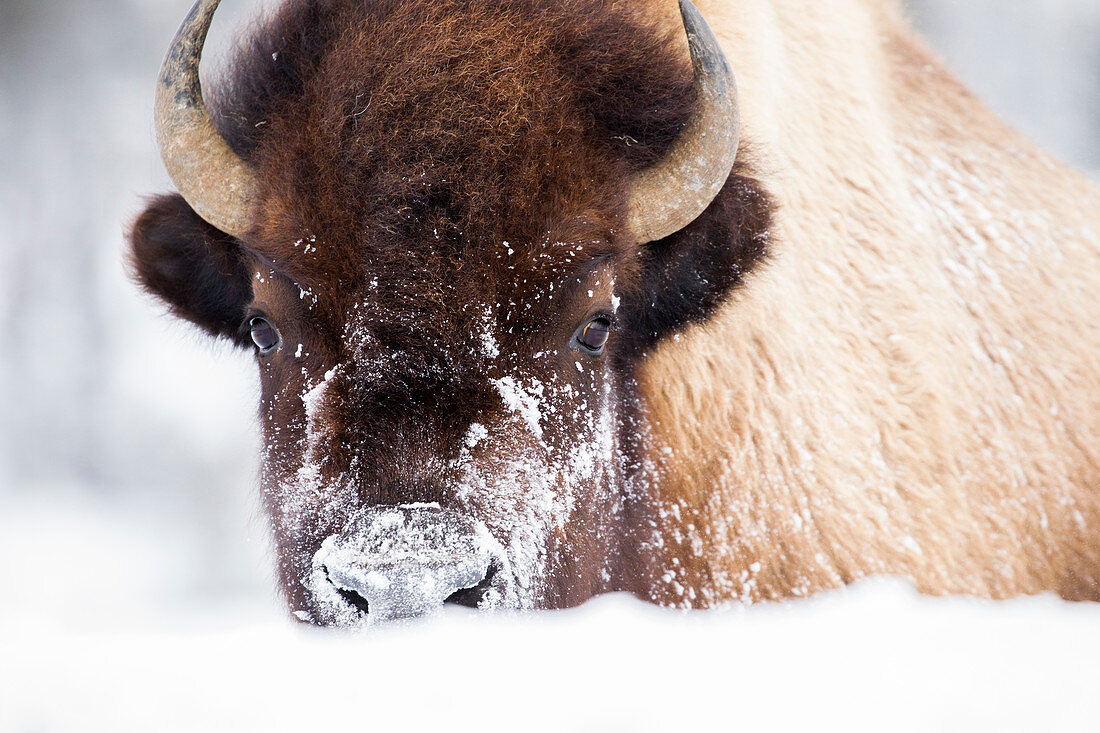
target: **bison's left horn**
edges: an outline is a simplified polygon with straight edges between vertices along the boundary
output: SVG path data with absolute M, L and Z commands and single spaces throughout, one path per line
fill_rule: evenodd
M 240 237 L 250 229 L 257 195 L 257 178 L 251 166 L 234 153 L 215 127 L 203 101 L 199 75 L 199 64 L 209 27 L 220 0 L 198 0 L 178 31 L 162 65 L 155 99 L 155 126 L 160 152 L 167 171 L 182 196 L 203 219 L 230 235 Z
M 680 0 L 680 8 L 688 38 L 699 110 L 687 123 L 662 160 L 639 174 L 628 183 L 628 211 L 625 228 L 635 241 L 643 243 L 664 238 L 684 228 L 702 214 L 721 190 L 732 170 L 738 146 L 740 126 L 736 84 L 731 68 L 710 27 L 690 0 Z

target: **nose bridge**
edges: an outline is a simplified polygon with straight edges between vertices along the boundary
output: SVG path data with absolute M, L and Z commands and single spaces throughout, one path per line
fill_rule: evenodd
M 421 376 L 391 375 L 387 379 L 398 381 L 385 384 L 367 383 L 360 385 L 349 395 L 350 413 L 353 417 L 348 422 L 347 438 L 358 450 L 368 456 L 371 466 L 398 467 L 403 471 L 411 467 L 410 459 L 444 458 L 457 448 L 468 426 L 499 406 L 499 401 L 488 385 L 469 379 L 440 380 L 438 375 Z M 426 478 L 412 474 L 403 476 L 400 471 L 390 479 L 402 479 L 415 483 Z
M 428 338 L 423 335 L 414 342 L 404 339 L 387 343 L 383 356 L 367 361 L 354 375 L 350 388 L 354 399 L 398 416 L 413 407 L 417 413 L 433 412 L 442 405 L 471 404 L 483 401 L 489 395 L 483 376 L 483 367 L 470 346 L 455 338 L 446 336 Z M 422 320 L 431 320 L 431 314 L 425 314 Z M 401 318 L 402 324 L 416 319 Z M 408 329 L 407 325 L 402 325 L 402 333 Z
M 495 559 L 499 557 L 495 544 L 484 525 L 435 505 L 419 504 L 368 508 L 357 514 L 344 531 L 325 540 L 313 560 L 314 571 L 322 573 L 329 583 L 344 594 L 363 601 L 368 621 L 372 623 L 431 614 L 458 592 L 475 587 L 487 579 Z

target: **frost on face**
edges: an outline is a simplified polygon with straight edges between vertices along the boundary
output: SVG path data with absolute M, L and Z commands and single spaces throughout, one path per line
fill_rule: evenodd
M 366 508 L 357 514 L 342 533 L 327 538 L 314 556 L 308 584 L 318 602 L 320 612 L 331 620 L 346 626 L 371 624 L 432 614 L 457 592 L 493 581 L 492 571 L 506 563 L 502 549 L 482 523 L 454 512 L 441 509 L 438 504 L 415 504 L 402 506 Z
M 493 381 L 506 407 L 523 418 L 532 433 L 537 437 L 541 438 L 543 434 L 541 423 L 542 415 L 540 405 L 545 390 L 543 384 L 538 379 L 531 379 L 531 387 L 524 387 L 511 375 Z
M 572 549 L 568 528 L 580 509 L 591 512 L 590 502 L 608 503 L 616 478 L 616 412 L 612 395 L 612 372 L 595 359 L 577 370 L 569 359 L 561 374 L 546 368 L 535 377 L 521 367 L 511 373 L 485 369 L 476 377 L 499 397 L 446 446 L 437 444 L 429 421 L 421 434 L 417 414 L 408 414 L 409 442 L 396 480 L 397 502 L 363 506 L 376 489 L 367 477 L 387 468 L 366 463 L 378 459 L 356 445 L 356 425 L 345 433 L 347 416 L 358 414 L 339 401 L 357 399 L 403 375 L 420 376 L 416 353 L 387 348 L 372 336 L 377 307 L 369 293 L 349 307 L 341 336 L 341 361 L 321 377 L 307 375 L 287 397 L 301 405 L 304 429 L 292 455 L 277 457 L 287 469 L 273 495 L 279 530 L 288 546 L 303 543 L 294 558 L 294 584 L 309 594 L 298 617 L 320 623 L 352 627 L 431 613 L 449 599 L 484 609 L 531 609 L 557 592 L 547 576 L 558 557 Z M 500 356 L 505 333 L 499 331 L 492 304 L 471 311 L 470 340 L 454 347 L 484 365 Z M 400 501 L 441 501 L 441 505 L 394 505 Z M 333 446 L 341 448 L 338 468 L 328 454 Z
M 489 437 L 489 431 L 485 426 L 479 423 L 472 423 L 469 427 L 463 442 L 468 451 L 475 449 L 477 445 Z
M 577 430 L 569 435 L 564 447 L 555 447 L 545 440 L 540 421 L 563 410 L 576 397 L 572 385 L 545 384 L 535 378 L 521 382 L 511 375 L 495 382 L 503 402 L 514 417 L 510 425 L 496 425 L 493 434 L 470 428 L 479 438 L 475 445 L 485 442 L 486 453 L 475 459 L 470 448 L 463 451 L 457 465 L 460 475 L 456 495 L 478 517 L 483 519 L 503 546 L 509 578 L 502 596 L 487 595 L 480 607 L 530 608 L 536 605 L 543 590 L 542 583 L 554 540 L 563 535 L 581 497 L 592 491 L 610 490 L 615 464 L 615 414 L 611 397 L 611 376 L 605 377 L 602 394 L 593 398 L 597 409 L 585 410 Z
M 482 316 L 481 333 L 480 337 L 482 354 L 489 359 L 496 359 L 500 353 L 498 344 L 494 333 L 495 325 L 492 309 L 486 309 Z
M 310 234 L 296 240 L 293 246 L 296 248 L 301 248 L 304 254 L 317 253 L 317 236 Z
M 329 385 L 337 371 L 333 369 L 326 372 L 322 380 L 302 395 L 302 400 L 305 410 L 307 422 L 307 434 L 303 464 L 298 470 L 299 483 L 317 489 L 321 476 L 320 463 L 323 458 L 320 454 L 319 448 L 324 434 L 324 428 L 319 416 L 319 412 Z
M 270 501 L 276 512 L 279 524 L 291 535 L 298 533 L 320 514 L 333 514 L 339 503 L 350 500 L 349 492 L 342 477 L 335 481 L 326 478 L 323 469 L 326 459 L 325 443 L 329 433 L 324 414 L 326 404 L 330 397 L 332 384 L 340 372 L 338 367 L 327 371 L 318 382 L 307 381 L 297 398 L 301 400 L 305 416 L 305 434 L 297 446 L 299 453 L 293 473 L 268 488 Z M 266 464 L 273 464 L 280 458 L 272 453 L 273 446 L 269 445 Z

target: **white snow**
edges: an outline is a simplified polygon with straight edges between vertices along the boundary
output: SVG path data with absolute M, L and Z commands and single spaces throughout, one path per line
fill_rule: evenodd
M 0 614 L 0 731 L 324 731 L 344 728 L 414 730 L 630 731 L 797 730 L 979 731 L 1089 730 L 1094 726 L 1095 695 L 1100 683 L 1100 607 L 1070 604 L 1045 597 L 1000 603 L 918 597 L 906 584 L 879 580 L 812 600 L 687 614 L 659 609 L 621 595 L 597 599 L 579 610 L 511 616 L 450 609 L 434 620 L 352 634 L 318 631 L 294 625 L 260 606 L 181 606 L 168 615 L 137 624 L 60 622 L 55 611 L 8 603 Z
M 513 376 L 509 375 L 493 381 L 506 407 L 510 410 L 521 415 L 534 435 L 541 438 L 543 432 L 541 425 L 541 400 L 544 389 L 542 384 L 537 380 L 532 380 L 531 388 L 524 388 Z
M 294 247 L 303 247 L 303 253 L 307 254 L 317 251 L 316 242 L 317 244 L 317 239 L 315 235 L 308 235 L 299 239 L 294 243 Z
M 464 440 L 464 444 L 469 450 L 473 450 L 481 442 L 489 437 L 489 431 L 485 426 L 479 423 L 472 423 L 468 429 Z
M 918 542 L 912 536 L 906 536 L 901 540 L 903 547 L 912 552 L 919 555 L 924 554 Z
M 302 400 L 305 407 L 307 418 L 312 427 L 316 419 L 318 409 L 323 401 L 325 392 L 328 384 L 335 375 L 336 371 L 334 368 L 325 373 L 323 380 L 310 388 L 302 395 Z
M 489 359 L 496 359 L 499 355 L 499 346 L 495 336 L 495 321 L 492 309 L 488 307 L 482 315 L 481 346 L 482 354 Z

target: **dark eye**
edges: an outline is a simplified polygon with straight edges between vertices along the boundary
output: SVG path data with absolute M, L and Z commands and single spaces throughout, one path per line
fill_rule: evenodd
M 273 325 L 265 318 L 257 316 L 252 318 L 250 322 L 251 336 L 253 341 L 262 355 L 266 355 L 272 352 L 278 347 L 281 341 L 280 335 Z
M 611 323 L 609 319 L 603 317 L 599 317 L 590 321 L 578 331 L 575 337 L 576 342 L 584 349 L 597 355 L 602 352 L 610 336 Z

